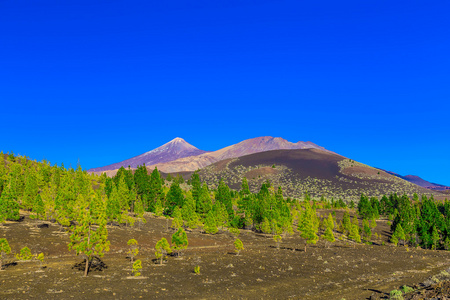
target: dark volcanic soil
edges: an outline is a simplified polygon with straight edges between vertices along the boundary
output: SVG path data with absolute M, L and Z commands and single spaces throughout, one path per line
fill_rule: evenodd
M 83 260 L 67 250 L 68 235 L 59 231 L 60 227 L 52 224 L 47 228 L 36 228 L 40 222 L 27 218 L 22 222 L 10 222 L 0 228 L 0 237 L 6 237 L 14 253 L 18 253 L 22 247 L 27 246 L 35 253 L 45 252 L 46 258 L 46 268 L 41 270 L 37 262 L 16 262 L 10 254 L 5 270 L 0 271 L 0 299 L 131 299 L 135 298 L 154 299 L 192 299 L 259 299 L 263 298 L 280 299 L 365 299 L 378 292 L 382 296 L 403 284 L 410 285 L 423 281 L 450 266 L 450 252 L 415 249 L 382 245 L 389 237 L 387 221 L 378 221 L 377 234 L 381 235 L 381 239 L 373 239 L 374 245 L 355 245 L 345 239 L 336 241 L 330 248 L 325 248 L 325 243 L 321 241 L 304 251 L 304 242 L 296 232 L 294 236 L 283 239 L 280 250 L 276 249 L 275 244 L 270 237 L 244 230 L 239 237 L 243 242 L 245 248 L 238 257 L 233 252 L 233 237 L 227 231 L 213 236 L 203 234 L 198 230 L 188 232 L 189 246 L 182 258 L 168 257 L 167 262 L 161 266 L 154 263 L 154 245 L 163 236 L 169 240 L 174 231 L 166 228 L 166 219 L 147 216 L 148 222 L 139 229 L 111 226 L 110 230 L 111 251 L 102 258 L 107 267 L 101 271 L 92 270 L 87 278 L 74 266 Z M 130 279 L 131 265 L 126 253 L 128 249 L 127 240 L 134 238 L 140 243 L 140 252 L 137 258 L 143 261 L 142 277 Z M 201 266 L 201 274 L 197 275 L 193 272 L 196 265 Z M 342 212 L 338 212 L 338 219 L 342 217 Z

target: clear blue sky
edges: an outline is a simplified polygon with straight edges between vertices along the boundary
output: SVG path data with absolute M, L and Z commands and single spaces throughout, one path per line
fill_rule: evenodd
M 227 1 L 91 1 L 40 1 L 0 0 L 0 118 L 1 128 L 0 149 L 27 155 L 34 159 L 75 166 L 78 159 L 86 169 L 120 161 L 153 149 L 176 137 L 181 137 L 202 150 L 215 150 L 248 138 L 267 135 L 283 137 L 291 141 L 311 141 L 352 159 L 402 174 L 416 174 L 430 181 L 450 185 L 450 103 L 450 4 L 446 1 L 288 1 L 281 0 Z

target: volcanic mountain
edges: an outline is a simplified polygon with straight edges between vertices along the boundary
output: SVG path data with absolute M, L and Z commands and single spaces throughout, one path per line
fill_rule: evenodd
M 399 174 L 389 171 L 384 171 L 390 174 L 398 177 L 415 184 L 422 187 L 432 190 L 441 191 L 449 191 L 450 187 L 440 184 L 430 182 L 425 180 L 418 176 L 414 175 L 407 175 L 403 176 Z
M 155 165 L 175 160 L 180 158 L 189 157 L 193 157 L 202 154 L 207 153 L 207 151 L 201 150 L 186 142 L 184 139 L 177 137 L 169 142 L 155 149 L 132 158 L 126 160 L 102 167 L 94 168 L 87 171 L 90 172 L 102 172 L 119 169 L 122 166 L 126 168 L 129 166 L 132 168 L 136 168 L 137 166 L 145 164 L 148 165 Z
M 301 142 L 293 143 L 279 137 L 264 136 L 245 140 L 241 142 L 221 149 L 213 152 L 210 152 L 195 156 L 181 158 L 176 160 L 165 163 L 152 165 L 147 165 L 150 170 L 157 166 L 159 170 L 168 173 L 192 171 L 198 170 L 211 164 L 226 159 L 240 157 L 246 155 L 274 150 L 291 149 L 317 149 L 329 152 L 328 150 L 311 142 Z
M 428 194 L 432 193 L 441 198 L 442 194 L 436 191 L 431 191 L 386 172 L 341 156 L 335 153 L 318 149 L 293 149 L 289 150 L 278 150 L 268 151 L 222 160 L 203 168 L 199 172 L 202 181 L 207 183 L 211 188 L 216 188 L 221 179 L 233 189 L 240 190 L 242 178 L 246 177 L 252 192 L 256 192 L 260 189 L 263 182 L 270 181 L 275 188 L 281 187 L 284 195 L 301 199 L 306 191 L 316 199 L 323 196 L 331 200 L 332 196 L 336 200 L 340 198 L 345 200 L 358 199 L 361 193 L 377 197 L 394 192 L 401 194 L 413 195 L 414 193 L 423 194 Z M 191 174 L 187 173 L 186 177 Z

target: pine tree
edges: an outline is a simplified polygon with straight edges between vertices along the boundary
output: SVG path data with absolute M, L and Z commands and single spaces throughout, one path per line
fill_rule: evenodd
M 276 247 L 278 251 L 280 248 L 280 244 L 282 240 L 282 237 L 279 235 L 275 235 L 273 238 L 273 239 L 276 243 Z
M 140 197 L 139 197 L 135 203 L 134 207 L 134 211 L 136 215 L 136 219 L 139 225 L 139 229 L 140 228 L 140 224 L 143 223 L 145 224 L 147 222 L 144 216 L 145 211 L 144 209 L 143 202 Z
M 347 236 L 350 233 L 352 226 L 349 213 L 347 210 L 344 212 L 342 224 L 344 229 L 345 230 L 341 233 L 347 233 Z
M 0 270 L 4 269 L 3 268 L 3 261 L 4 255 L 9 254 L 11 253 L 11 249 L 8 242 L 6 238 L 0 238 Z M 1 156 L 0 158 L 1 160 Z
M 36 198 L 38 194 L 39 190 L 34 172 L 30 170 L 26 179 L 25 186 L 25 190 L 22 199 L 22 205 L 25 209 L 30 210 L 32 209 L 34 205 L 34 201 Z
M 177 229 L 181 228 L 183 225 L 182 214 L 181 209 L 177 206 L 174 211 L 173 213 L 172 228 Z
M 78 195 L 76 204 L 77 206 L 75 217 L 75 225 L 72 226 L 71 231 L 70 242 L 68 246 L 69 250 L 76 251 L 76 254 L 84 256 L 86 264 L 84 276 L 88 276 L 89 267 L 95 255 L 101 257 L 109 250 L 108 232 L 106 226 L 107 222 L 106 213 L 106 203 L 104 197 L 100 198 L 96 194 L 92 192 L 91 195 L 86 197 L 81 194 Z
M 155 255 L 157 259 L 160 259 L 160 264 L 162 265 L 164 257 L 168 254 L 172 253 L 172 249 L 171 249 L 169 244 L 166 238 L 162 238 L 162 239 L 158 241 L 155 247 Z
M 271 224 L 267 218 L 264 218 L 263 222 L 261 224 L 261 231 L 266 234 L 272 233 L 271 232 Z
M 323 236 L 321 237 L 324 239 L 329 242 L 333 243 L 335 240 L 335 238 L 333 232 L 334 224 L 333 219 L 331 214 L 330 213 L 328 219 L 325 220 L 325 231 Z M 328 246 L 327 243 L 326 246 Z
M 174 211 L 176 207 L 182 207 L 184 203 L 184 197 L 181 189 L 179 185 L 178 181 L 173 181 L 168 192 L 166 196 L 167 200 L 167 205 L 168 213 L 171 215 L 173 211 Z
M 175 245 L 172 248 L 176 250 L 177 257 L 178 256 L 180 256 L 183 250 L 185 250 L 188 246 L 188 240 L 187 235 L 184 229 L 183 228 L 179 228 L 177 232 L 172 235 L 172 238 L 171 243 Z
M 331 213 L 328 215 L 328 219 L 327 219 L 329 227 L 332 229 L 330 230 L 334 230 L 335 226 L 335 224 L 334 219 L 332 214 Z
M 197 228 L 198 224 L 199 224 L 199 220 L 195 207 L 195 202 L 192 195 L 189 192 L 181 211 L 182 217 L 183 220 L 188 227 L 193 229 Z
M 225 206 L 223 203 L 216 201 L 216 203 L 214 203 L 212 210 L 214 214 L 214 217 L 216 221 L 217 226 L 221 226 L 221 230 L 223 230 L 223 226 L 227 223 L 228 217 L 229 216 Z
M 163 179 L 160 175 L 160 173 L 157 168 L 156 166 L 155 168 L 152 172 L 150 178 L 150 189 L 148 197 L 147 208 L 148 211 L 151 211 L 156 213 L 155 208 L 156 210 L 156 205 L 159 200 L 160 203 L 162 207 L 163 205 Z M 170 181 L 169 178 L 170 174 L 168 174 L 168 181 Z
M 141 260 L 136 260 L 133 264 L 132 266 L 132 270 L 133 276 L 137 277 L 141 275 L 140 271 L 142 270 L 142 265 Z
M 397 245 L 400 242 L 404 241 L 406 239 L 404 231 L 401 224 L 399 223 L 398 223 L 393 234 L 393 243 Z M 392 239 L 391 240 L 392 242 Z
M 199 200 L 201 188 L 202 188 L 200 179 L 199 175 L 196 170 L 191 176 L 190 180 L 190 184 L 192 187 L 192 196 L 196 204 L 196 207 L 200 206 L 199 205 Z
M 2 193 L 0 197 L 0 222 L 4 222 L 6 220 L 18 220 L 20 217 L 19 210 L 19 206 L 15 199 L 14 198 L 13 194 L 14 194 L 11 190 L 11 185 L 8 185 Z
M 134 262 L 134 258 L 138 255 L 139 251 L 138 246 L 138 242 L 134 239 L 130 239 L 127 243 L 128 246 L 130 246 L 130 251 L 129 249 L 128 253 L 130 256 L 131 264 L 135 263 Z
M 361 238 L 359 232 L 359 226 L 354 224 L 353 223 L 349 234 L 349 239 L 355 241 L 357 243 L 361 243 Z
M 363 222 L 363 230 L 365 237 L 367 241 L 370 241 L 372 234 L 371 228 L 368 220 L 366 219 L 364 219 Z
M 116 185 L 113 185 L 112 188 L 110 195 L 107 199 L 107 214 L 109 221 L 109 222 L 120 221 L 121 207 L 119 196 Z
M 228 218 L 226 219 L 232 219 L 233 215 L 234 215 L 234 211 L 232 207 L 232 199 L 229 187 L 225 184 L 223 180 L 220 180 L 215 199 L 217 203 L 218 202 L 222 203 L 225 207 L 228 214 Z
M 212 202 L 211 198 L 210 193 L 206 184 L 207 183 L 204 183 L 201 188 L 199 192 L 198 203 L 197 201 L 196 210 L 197 212 L 200 216 L 205 217 L 208 212 L 212 209 Z
M 437 226 L 433 226 L 431 238 L 433 246 L 434 251 L 435 250 L 438 248 L 438 243 L 440 239 L 440 236 L 438 231 L 436 227 Z
M 240 251 L 244 249 L 242 241 L 240 239 L 236 239 L 234 243 L 236 255 L 239 256 Z
M 312 209 L 309 201 L 304 201 L 305 211 L 301 215 L 299 220 L 298 229 L 300 232 L 300 236 L 306 240 L 305 247 L 305 253 L 306 251 L 307 244 L 316 244 L 318 240 L 317 232 L 319 227 L 315 227 L 318 225 L 317 220 L 316 211 Z
M 205 220 L 204 229 L 205 233 L 212 234 L 216 234 L 218 231 L 217 225 L 214 213 L 212 210 L 208 212 Z

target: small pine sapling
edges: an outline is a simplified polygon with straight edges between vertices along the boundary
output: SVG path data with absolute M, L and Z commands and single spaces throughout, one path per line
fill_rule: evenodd
M 20 250 L 20 254 L 16 254 L 16 257 L 18 260 L 25 261 L 31 260 L 33 257 L 33 256 L 30 249 L 27 247 L 25 247 Z
M 280 244 L 282 240 L 282 237 L 279 235 L 275 235 L 273 238 L 273 239 L 276 243 L 276 247 L 278 251 L 280 248 Z
M 44 268 L 43 267 L 44 260 L 45 258 L 43 253 L 39 253 L 41 254 L 36 255 L 36 259 L 39 263 L 40 264 L 40 268 Z
M 236 239 L 234 243 L 236 255 L 239 256 L 240 251 L 244 249 L 242 241 L 240 239 Z
M 139 251 L 138 247 L 138 243 L 135 239 L 131 239 L 126 243 L 130 246 L 130 251 L 129 249 L 128 253 L 130 256 L 131 262 L 133 265 L 134 261 L 134 258 L 138 255 Z
M 4 269 L 3 268 L 3 261 L 4 255 L 10 254 L 11 253 L 11 249 L 8 242 L 6 238 L 0 238 L 0 270 Z
M 155 255 L 157 259 L 160 259 L 160 264 L 162 265 L 164 257 L 168 254 L 172 253 L 172 249 L 171 249 L 169 244 L 166 238 L 162 238 L 162 239 L 158 241 L 155 247 L 156 251 L 155 250 Z
M 200 265 L 199 267 L 198 265 L 194 267 L 194 272 L 196 275 L 200 275 Z
M 136 277 L 137 277 L 141 275 L 142 265 L 141 260 L 136 260 L 133 264 L 132 269 L 133 267 L 132 271 L 132 275 Z

